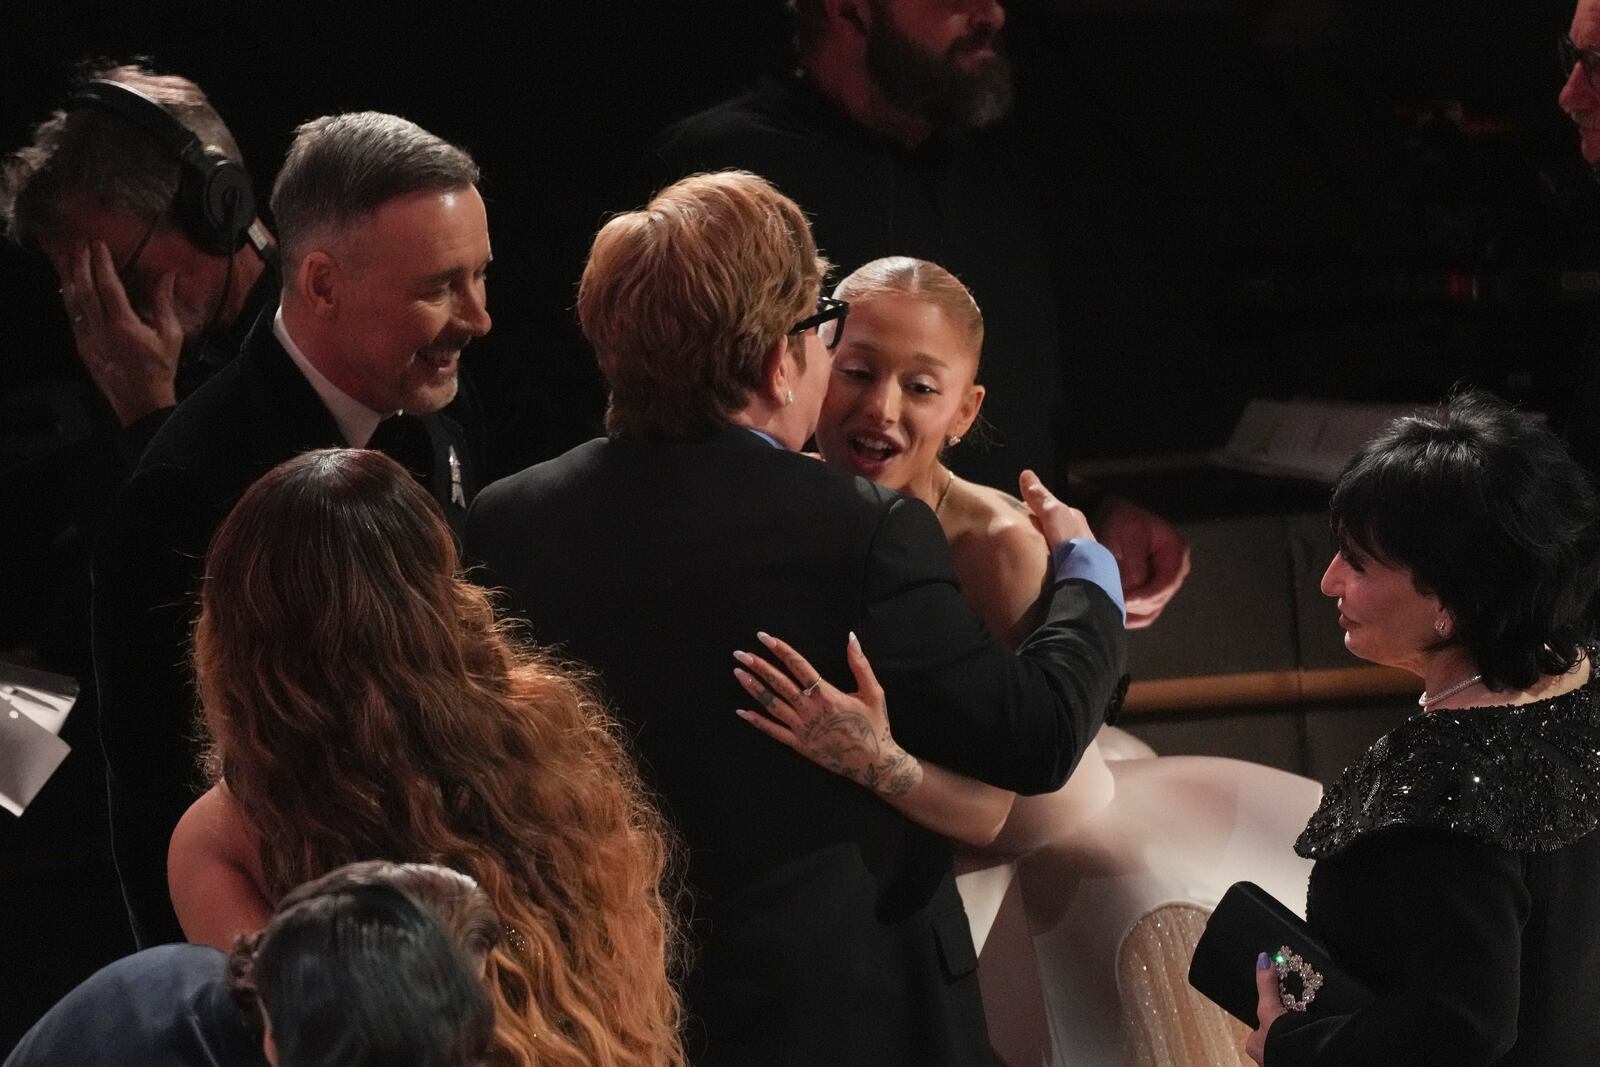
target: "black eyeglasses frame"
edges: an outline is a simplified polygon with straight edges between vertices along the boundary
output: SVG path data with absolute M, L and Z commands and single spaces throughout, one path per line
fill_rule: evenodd
M 800 322 L 789 332 L 791 336 L 801 334 L 816 328 L 827 350 L 831 351 L 835 349 L 841 340 L 850 305 L 849 302 L 823 295 L 818 298 L 817 311 Z M 829 337 L 824 338 L 821 334 L 821 327 L 836 320 L 837 325 Z
M 1557 40 L 1558 58 L 1564 78 L 1570 78 L 1574 67 L 1581 66 L 1585 79 L 1591 90 L 1600 96 L 1600 49 L 1581 49 L 1572 40 L 1570 34 L 1562 34 Z

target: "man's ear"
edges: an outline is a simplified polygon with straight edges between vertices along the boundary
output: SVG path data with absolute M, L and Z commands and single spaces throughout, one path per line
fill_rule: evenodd
M 762 383 L 758 393 L 762 400 L 775 407 L 785 407 L 791 402 L 793 379 L 796 369 L 793 359 L 789 357 L 789 339 L 781 336 L 768 352 L 762 363 Z
M 343 276 L 338 263 L 326 250 L 315 249 L 303 257 L 295 273 L 295 290 L 303 304 L 319 317 L 330 317 L 337 308 Z
M 271 1030 L 271 1025 L 264 1006 L 259 1006 L 263 1030 L 263 1054 L 266 1061 L 272 1067 L 278 1067 L 279 1061 L 277 1049 Z

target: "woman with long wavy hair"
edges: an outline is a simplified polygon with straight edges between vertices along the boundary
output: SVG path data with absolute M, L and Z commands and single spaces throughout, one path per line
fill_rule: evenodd
M 678 1000 L 671 981 L 677 937 L 663 886 L 671 862 L 669 838 L 603 705 L 578 670 L 519 644 L 497 622 L 486 592 L 460 579 L 456 547 L 436 505 L 402 468 L 376 451 L 328 450 L 303 454 L 268 473 L 245 494 L 216 534 L 209 551 L 193 648 L 213 787 L 191 807 L 174 835 L 168 865 L 173 902 L 189 939 L 222 947 L 262 925 L 274 901 L 293 886 L 352 861 L 375 858 L 444 864 L 469 873 L 488 894 L 508 928 L 486 969 L 496 1006 L 496 1063 L 637 1067 L 682 1064 Z

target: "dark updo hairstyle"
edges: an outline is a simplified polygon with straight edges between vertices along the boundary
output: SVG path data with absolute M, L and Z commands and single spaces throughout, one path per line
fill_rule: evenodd
M 414 1067 L 476 1067 L 488 1051 L 494 1020 L 494 1006 L 468 960 L 425 907 L 391 885 L 366 884 L 311 897 L 277 912 L 261 935 L 255 951 L 254 979 L 282 1063 L 302 1067 L 383 1067 L 405 1063 Z
M 1440 411 L 1399 418 L 1361 449 L 1346 467 L 1331 499 L 1331 527 L 1341 549 L 1410 570 L 1417 591 L 1436 596 L 1455 618 L 1454 632 L 1435 647 L 1459 644 L 1470 655 L 1491 691 L 1526 689 L 1542 675 L 1565 673 L 1577 665 L 1591 631 L 1591 605 L 1600 577 L 1600 503 L 1588 478 L 1548 428 L 1489 394 L 1469 390 L 1455 395 Z

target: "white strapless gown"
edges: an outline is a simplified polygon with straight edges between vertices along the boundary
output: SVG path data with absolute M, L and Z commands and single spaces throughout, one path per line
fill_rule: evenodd
M 959 882 L 981 954 L 980 975 L 993 1046 L 1008 1067 L 1207 1067 L 1251 1064 L 1241 1051 L 1246 1028 L 1187 986 L 1188 959 L 1210 911 L 1233 881 L 1252 880 L 1302 915 L 1310 862 L 1295 855 L 1291 847 L 1321 798 L 1317 782 L 1260 765 L 1208 756 L 1106 758 L 1131 750 L 1118 730 L 1094 745 L 1066 788 L 1048 796 L 1020 799 L 997 847 L 1021 857 L 1011 863 L 967 859 Z

